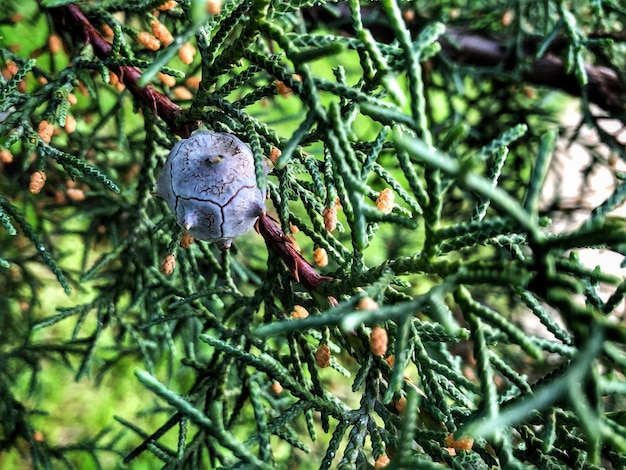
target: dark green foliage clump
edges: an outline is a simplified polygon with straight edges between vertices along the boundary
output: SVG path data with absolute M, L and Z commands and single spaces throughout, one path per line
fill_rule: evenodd
M 611 251 L 619 264 L 626 252 L 626 222 L 612 214 L 626 199 L 623 175 L 615 171 L 614 189 L 576 224 L 556 225 L 565 212 L 559 198 L 548 208 L 542 196 L 559 139 L 584 142 L 591 161 L 583 176 L 625 160 L 623 141 L 602 124 L 609 117 L 624 126 L 624 9 L 616 2 L 429 2 L 321 2 L 269 0 L 212 2 L 149 0 L 94 2 L 43 0 L 9 8 L 0 21 L 0 150 L 0 306 L 0 458 L 41 468 L 159 464 L 166 468 L 370 468 L 390 460 L 389 468 L 626 468 L 626 330 L 621 313 L 626 282 L 615 273 L 580 261 L 581 250 Z M 239 136 L 254 152 L 257 184 L 268 188 L 267 212 L 254 232 L 236 240 L 228 252 L 202 240 L 190 243 L 163 202 L 151 192 L 170 147 L 199 127 Z M 93 377 L 102 389 L 124 379 L 128 391 L 153 398 L 140 409 L 105 409 L 108 425 L 65 443 L 45 438 L 46 414 L 59 412 L 47 401 L 47 370 L 69 370 L 79 384 Z M 570 102 L 580 107 L 580 126 L 569 136 L 560 119 Z M 172 32 L 172 43 L 152 46 L 140 32 L 164 37 L 155 23 Z M 60 301 L 50 286 L 50 272 L 69 296 Z M 584 129 L 594 129 L 601 138 L 596 145 L 584 141 Z M 39 31 L 17 48 L 26 25 Z

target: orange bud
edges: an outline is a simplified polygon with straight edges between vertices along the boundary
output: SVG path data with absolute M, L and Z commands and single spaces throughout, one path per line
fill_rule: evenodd
M 42 120 L 39 124 L 37 129 L 39 137 L 45 142 L 49 143 L 54 132 L 54 128 L 52 124 L 45 120 Z
M 157 76 L 164 85 L 171 88 L 175 86 L 176 82 L 176 78 L 170 75 L 165 74 L 161 72 L 158 72 Z
M 115 85 L 119 83 L 119 79 L 117 75 L 111 71 L 109 71 L 109 82 L 111 85 Z
M 294 235 L 298 233 L 300 231 L 297 225 L 294 224 L 290 222 L 289 226 L 290 232 L 290 233 Z
M 358 303 L 357 306 L 357 310 L 377 310 L 379 307 L 378 303 L 373 299 L 371 297 L 365 296 L 367 297 L 363 297 Z
M 332 232 L 336 229 L 337 225 L 337 210 L 335 206 L 331 207 L 327 207 L 323 210 L 322 214 L 324 222 L 325 227 L 328 232 Z
M 73 133 L 76 129 L 76 120 L 73 115 L 67 113 L 64 128 L 65 129 L 67 133 Z
M 59 36 L 55 34 L 51 34 L 48 38 L 48 48 L 53 55 L 55 55 L 62 50 L 62 42 Z
M 195 240 L 193 236 L 186 232 L 184 232 L 179 243 L 182 248 L 186 249 L 190 247 L 190 246 L 194 241 Z
M 324 248 L 320 247 L 319 247 L 314 250 L 313 257 L 313 259 L 316 264 L 321 267 L 324 267 L 328 265 L 329 257 L 328 259 L 328 254 Z
M 170 45 L 174 40 L 173 36 L 165 25 L 157 20 L 154 20 L 151 24 L 151 28 L 154 35 L 164 46 Z
M 271 386 L 271 388 L 272 392 L 276 395 L 278 395 L 282 393 L 283 389 L 282 385 L 277 381 L 274 381 Z
M 281 150 L 275 147 L 272 147 L 269 157 L 273 164 L 276 165 L 277 161 L 281 154 Z
M 107 24 L 102 24 L 104 25 L 100 26 L 100 30 L 103 36 L 107 39 L 113 40 L 114 36 L 114 30 Z
M 173 273 L 176 263 L 176 262 L 175 258 L 173 254 L 170 254 L 165 257 L 161 263 L 159 268 L 160 272 L 166 275 L 170 275 Z
M 383 328 L 379 326 L 375 326 L 372 330 L 370 334 L 370 349 L 372 353 L 376 356 L 382 356 L 386 354 L 388 345 L 388 336 L 387 331 Z
M 415 10 L 411 8 L 410 8 L 406 10 L 405 10 L 402 15 L 405 21 L 408 22 L 413 21 L 415 18 Z
M 387 188 L 380 192 L 378 197 L 376 201 L 376 208 L 385 214 L 388 214 L 392 212 L 394 205 L 395 194 L 388 188 Z
M 158 7 L 156 8 L 160 11 L 165 11 L 170 10 L 178 6 L 178 3 L 174 0 L 168 0 Z
M 325 368 L 329 366 L 330 362 L 331 354 L 329 346 L 326 344 L 321 344 L 315 354 L 316 360 L 317 365 L 321 368 Z
M 198 75 L 194 75 L 189 77 L 185 80 L 185 82 L 186 86 L 190 89 L 198 89 L 201 81 L 201 77 Z
M 507 27 L 511 25 L 513 21 L 514 17 L 514 14 L 512 10 L 506 10 L 501 17 L 501 25 L 505 27 Z
M 212 15 L 216 15 L 220 13 L 222 5 L 222 4 L 221 0 L 207 0 L 207 6 L 206 4 L 207 12 Z
M 464 450 L 471 450 L 473 446 L 473 439 L 469 437 L 462 437 L 458 439 L 454 438 L 453 434 L 449 434 L 445 439 L 444 444 L 445 446 L 453 449 Z
M 181 86 L 176 86 L 172 91 L 172 92 L 176 98 L 183 100 L 189 100 L 193 99 L 193 94 L 190 90 L 185 87 Z
M 178 56 L 183 63 L 187 65 L 191 64 L 196 53 L 196 49 L 191 43 L 187 42 L 181 46 L 178 52 Z
M 301 319 L 305 318 L 309 316 L 309 313 L 307 309 L 300 305 L 294 305 L 294 309 L 291 313 L 291 317 L 294 319 Z
M 153 35 L 146 31 L 140 31 L 137 36 L 137 41 L 146 48 L 150 50 L 154 51 L 158 50 L 161 46 L 161 42 Z
M 75 105 L 77 102 L 77 98 L 75 94 L 71 93 L 70 92 L 67 96 L 67 99 L 70 105 Z
M 406 397 L 403 396 L 393 403 L 397 411 L 400 415 L 404 413 L 406 406 L 407 401 Z
M 42 171 L 36 171 L 30 176 L 29 191 L 33 194 L 39 194 L 44 185 L 46 181 L 47 177 L 46 173 Z
M 284 96 L 287 96 L 294 92 L 293 91 L 293 90 L 282 81 L 280 80 L 276 80 L 275 83 L 276 90 L 277 94 Z
M 10 78 L 18 72 L 19 68 L 15 62 L 13 61 L 7 61 L 6 64 L 6 70 L 9 75 L 5 75 L 5 78 Z
M 85 199 L 85 195 L 83 190 L 82 189 L 74 188 L 68 188 L 66 192 L 69 199 L 73 201 L 81 201 Z
M 389 457 L 385 454 L 381 454 L 376 460 L 374 466 L 375 469 L 383 468 L 389 465 L 390 461 Z
M 0 149 L 0 162 L 5 163 L 11 163 L 13 160 L 13 156 L 11 152 L 7 149 L 3 148 L 4 149 Z

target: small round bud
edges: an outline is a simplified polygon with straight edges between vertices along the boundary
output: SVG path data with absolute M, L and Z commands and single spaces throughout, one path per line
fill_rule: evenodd
M 305 318 L 309 316 L 309 313 L 307 309 L 300 305 L 294 305 L 294 309 L 291 313 L 291 317 L 294 319 L 301 319 Z
M 68 188 L 66 192 L 69 199 L 76 202 L 81 201 L 85 199 L 85 195 L 83 190 L 82 189 L 74 188 Z
M 385 454 L 381 454 L 376 460 L 374 466 L 375 469 L 383 468 L 389 465 L 390 461 L 389 457 Z
M 109 72 L 109 82 L 111 85 L 115 85 L 119 83 L 119 79 L 117 75 L 114 72 L 110 71 Z
M 13 160 L 13 156 L 11 152 L 7 149 L 3 148 L 4 149 L 0 149 L 0 162 L 5 163 L 11 163 Z
M 407 22 L 410 22 L 414 20 L 415 18 L 415 10 L 411 8 L 405 10 L 402 15 L 404 20 Z
M 75 132 L 77 123 L 76 120 L 73 115 L 67 113 L 64 128 L 67 133 L 71 133 Z
M 161 42 L 152 34 L 146 31 L 140 31 L 137 36 L 137 41 L 143 46 L 147 49 L 154 51 L 158 50 L 161 46 Z
M 329 366 L 330 362 L 331 354 L 329 346 L 326 344 L 321 344 L 315 354 L 316 360 L 317 365 L 321 368 L 325 368 Z
M 62 42 L 59 36 L 55 34 L 51 34 L 48 38 L 48 48 L 50 52 L 54 55 L 58 54 L 61 51 L 62 47 Z
M 324 248 L 320 247 L 319 247 L 314 250 L 313 257 L 313 259 L 316 265 L 323 267 L 327 266 L 329 261 L 327 252 Z
M 176 86 L 172 91 L 175 97 L 181 100 L 189 100 L 193 99 L 193 94 L 188 88 L 181 86 Z
M 271 391 L 272 391 L 274 395 L 279 395 L 282 393 L 283 389 L 282 385 L 278 381 L 274 381 L 271 386 Z
M 379 326 L 375 326 L 372 330 L 370 334 L 370 349 L 372 353 L 376 356 L 383 356 L 386 354 L 388 345 L 388 336 L 387 331 L 383 328 Z
M 402 415 L 404 412 L 406 407 L 407 401 L 406 397 L 403 396 L 394 402 L 394 405 L 398 413 L 398 414 Z
M 184 249 L 188 249 L 194 241 L 194 237 L 190 234 L 186 232 L 184 232 L 179 243 L 180 247 Z
M 160 11 L 165 11 L 170 10 L 174 8 L 178 5 L 177 1 L 173 0 L 169 0 L 164 2 L 159 6 L 156 8 Z
M 42 141 L 46 143 L 50 143 L 52 136 L 54 132 L 54 128 L 52 124 L 45 120 L 42 120 L 39 124 L 37 130 L 38 134 Z
M 385 214 L 388 214 L 392 212 L 394 205 L 395 194 L 388 188 L 387 188 L 380 192 L 378 197 L 376 201 L 376 208 Z
M 195 48 L 190 42 L 185 42 L 178 51 L 178 55 L 181 61 L 186 65 L 188 65 L 192 63 L 197 50 Z
M 46 173 L 42 171 L 36 171 L 30 176 L 29 191 L 33 194 L 39 194 L 44 185 L 46 181 L 47 177 Z
M 4 68 L 2 70 L 2 74 L 4 78 L 8 80 L 12 77 L 18 72 L 19 68 L 15 62 L 13 61 L 7 61 Z
M 514 14 L 512 10 L 507 10 L 502 14 L 500 22 L 501 21 L 501 26 L 507 27 L 511 25 L 513 21 L 514 17 Z
M 453 434 L 449 434 L 445 439 L 444 444 L 446 447 L 455 449 L 460 450 L 471 450 L 473 446 L 473 439 L 470 437 L 462 437 L 458 439 L 455 439 Z
M 287 96 L 293 93 L 293 90 L 282 81 L 280 80 L 276 80 L 275 83 L 276 90 L 277 94 L 284 96 Z
M 206 9 L 207 7 L 207 12 L 211 14 L 212 15 L 216 15 L 220 13 L 222 5 L 222 1 L 220 0 L 207 0 Z
M 298 226 L 290 222 L 289 227 L 290 233 L 293 235 L 297 234 L 300 230 L 299 230 Z
M 281 150 L 275 147 L 272 147 L 271 152 L 269 156 L 269 158 L 274 165 L 276 165 L 279 157 L 280 157 L 281 153 L 282 153 Z
M 111 40 L 114 38 L 114 30 L 107 24 L 102 24 L 104 25 L 100 26 L 100 30 L 104 38 Z
M 174 40 L 173 36 L 165 25 L 157 20 L 154 20 L 151 24 L 151 28 L 154 36 L 165 46 L 170 45 Z
M 166 275 L 171 275 L 173 272 L 175 268 L 176 263 L 175 256 L 172 254 L 168 254 L 162 261 L 159 268 L 160 272 Z
M 365 296 L 367 297 L 364 297 L 358 302 L 357 307 L 358 310 L 377 310 L 379 307 L 378 303 L 373 299 L 371 297 Z
M 328 232 L 332 232 L 336 229 L 337 225 L 337 210 L 335 206 L 331 207 L 327 207 L 323 210 L 322 214 L 324 222 L 325 227 Z
M 281 80 L 275 80 L 275 82 L 276 90 L 277 94 L 284 96 L 288 96 L 292 94 L 293 93 L 293 89 L 284 82 Z M 301 82 L 302 80 L 301 76 L 298 74 L 293 74 L 292 77 L 295 81 Z
M 189 77 L 185 80 L 185 85 L 191 90 L 197 90 L 199 87 L 201 81 L 201 77 L 198 75 L 194 75 Z
M 67 96 L 67 99 L 70 105 L 76 105 L 77 101 L 77 98 L 75 94 L 71 93 L 70 92 Z
M 176 84 L 176 78 L 171 75 L 166 74 L 162 72 L 158 72 L 157 75 L 159 79 L 165 86 L 170 88 L 175 86 Z

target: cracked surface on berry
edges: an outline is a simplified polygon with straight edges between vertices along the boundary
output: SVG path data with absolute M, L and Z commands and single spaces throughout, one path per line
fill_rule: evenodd
M 257 218 L 264 211 L 265 189 L 258 189 L 256 182 L 253 155 L 248 146 L 236 137 L 229 134 L 209 132 L 198 132 L 189 138 L 179 141 L 170 152 L 156 186 L 157 194 L 166 200 L 178 223 L 190 234 L 198 239 L 220 243 L 225 247 L 229 246 L 232 239 L 245 233 L 253 226 Z

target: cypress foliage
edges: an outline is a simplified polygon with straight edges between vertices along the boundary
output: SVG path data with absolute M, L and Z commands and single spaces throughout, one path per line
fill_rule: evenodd
M 163 468 L 551 468 L 626 468 L 626 329 L 622 312 L 626 281 L 612 271 L 580 261 L 581 252 L 611 252 L 619 264 L 626 252 L 626 223 L 613 213 L 626 199 L 623 166 L 625 8 L 612 1 L 470 2 L 239 0 L 26 1 L 0 3 L 0 306 L 0 463 L 38 468 L 136 468 L 159 465 Z M 235 240 L 230 250 L 188 236 L 153 190 L 170 148 L 199 129 L 236 135 L 252 149 L 256 184 L 267 189 L 266 209 L 251 232 Z M 600 167 L 613 168 L 615 187 L 574 225 L 556 224 L 568 211 L 560 199 L 548 208 L 542 195 L 560 142 L 584 143 L 591 162 L 584 177 Z M 91 406 L 107 416 L 105 425 L 81 422 L 82 433 L 60 437 L 52 428 L 62 414 L 77 415 Z M 143 397 L 141 410 L 93 398 L 107 386 Z M 77 385 L 58 381 L 67 372 L 86 390 L 62 410 L 57 392 Z M 579 125 L 569 135 L 562 119 L 574 103 L 580 112 Z M 588 129 L 598 132 L 599 143 L 584 140 Z M 615 132 L 605 125 L 609 118 L 620 124 Z

